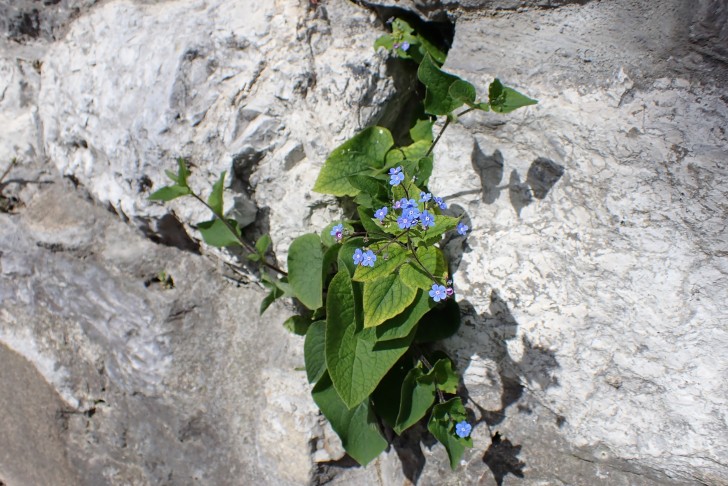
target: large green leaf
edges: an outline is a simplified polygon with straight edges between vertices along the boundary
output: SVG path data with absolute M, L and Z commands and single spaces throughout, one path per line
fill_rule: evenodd
M 418 70 L 418 78 L 426 87 L 426 93 L 424 103 L 425 112 L 429 114 L 438 115 L 446 115 L 464 104 L 463 100 L 455 99 L 450 94 L 450 87 L 455 81 L 463 81 L 458 77 L 440 70 L 438 66 L 434 63 L 430 55 L 426 55 L 423 59 Z
M 431 119 L 425 119 L 423 120 L 418 120 L 413 127 L 409 131 L 411 139 L 415 142 L 420 141 L 424 141 L 430 143 L 433 141 L 433 135 L 432 130 L 434 123 Z
M 359 330 L 357 324 L 354 290 L 349 276 L 346 271 L 340 271 L 332 280 L 329 286 L 327 301 L 326 354 L 327 367 L 337 392 L 348 408 L 352 408 L 367 399 L 388 371 L 407 350 L 415 332 L 404 338 L 378 343 L 366 335 L 375 330 Z
M 377 326 L 389 319 L 403 312 L 413 301 L 416 295 L 416 289 L 406 286 L 397 274 L 392 274 L 372 281 L 368 281 L 364 283 L 363 301 L 364 311 L 364 327 L 369 328 Z
M 380 382 L 371 397 L 376 414 L 390 427 L 394 428 L 399 410 L 399 406 L 401 395 L 401 386 L 408 372 L 412 367 L 411 361 L 405 354 L 389 371 Z
M 237 223 L 234 219 L 227 219 L 229 224 L 237 234 L 237 237 L 221 219 L 215 217 L 214 219 L 199 223 L 197 227 L 206 243 L 212 246 L 219 247 L 224 247 L 236 245 L 240 245 L 239 237 L 240 233 Z
M 460 218 L 442 215 L 436 215 L 435 220 L 435 225 L 427 229 L 427 231 L 422 233 L 421 236 L 412 238 L 413 243 L 418 246 L 422 244 L 431 245 L 440 241 L 444 233 L 457 227 L 458 222 L 460 222 Z
M 422 377 L 424 374 L 421 368 L 417 367 L 410 370 L 402 384 L 401 393 L 400 406 L 394 429 L 396 434 L 401 435 L 403 431 L 407 429 L 422 419 L 434 402 L 436 394 L 436 388 L 434 383 L 419 383 L 418 378 Z
M 361 282 L 367 282 L 381 278 L 395 273 L 401 264 L 407 260 L 409 252 L 397 244 L 386 243 L 380 247 L 387 249 L 383 249 L 373 267 L 363 266 L 357 267 L 354 275 L 353 280 Z M 378 250 L 377 245 L 371 245 L 373 249 Z
M 383 167 L 386 153 L 394 143 L 390 132 L 385 128 L 375 126 L 363 130 L 334 150 L 328 158 L 320 172 L 314 187 L 314 191 L 339 196 L 354 196 L 360 191 L 350 183 L 349 177 L 366 172 L 373 168 L 378 169 Z
M 418 292 L 416 299 L 405 311 L 386 321 L 382 324 L 374 328 L 376 340 L 378 342 L 404 338 L 409 335 L 425 314 L 435 305 L 434 301 L 430 298 L 427 292 Z
M 452 361 L 449 359 L 439 359 L 428 373 L 418 378 L 418 382 L 422 384 L 431 384 L 446 393 L 455 394 L 457 391 L 459 380 L 458 376 L 452 366 Z
M 416 249 L 416 253 L 418 261 L 412 261 L 401 267 L 399 274 L 403 282 L 409 287 L 430 290 L 434 282 L 430 275 L 437 277 L 442 277 L 446 270 L 444 259 L 441 250 L 435 247 L 423 247 Z M 420 266 L 420 262 L 425 267 Z
M 457 397 L 445 402 L 434 406 L 428 426 L 428 430 L 444 445 L 449 456 L 451 468 L 456 469 L 459 461 L 467 447 L 472 447 L 472 441 L 471 437 L 463 438 L 458 437 L 455 432 L 455 424 L 467 418 L 465 410 L 459 397 Z
M 325 343 L 325 339 L 326 321 L 317 321 L 309 326 L 304 343 L 304 357 L 307 376 L 309 383 L 316 383 L 323 375 L 326 370 Z
M 337 393 L 328 374 L 324 374 L 312 391 L 314 401 L 340 438 L 343 446 L 347 453 L 360 464 L 364 466 L 385 450 L 388 444 L 382 435 L 378 425 L 369 400 L 364 401 L 351 410 L 341 399 Z
M 313 310 L 317 309 L 323 305 L 322 294 L 322 278 L 323 255 L 320 237 L 315 234 L 305 234 L 293 240 L 290 246 L 288 256 L 288 280 L 295 297 L 299 299 L 306 307 Z
M 497 77 L 489 86 L 489 99 L 491 111 L 502 113 L 508 113 L 525 106 L 536 104 L 539 102 L 530 98 L 511 88 L 504 86 Z
M 448 90 L 448 93 L 453 99 L 469 105 L 473 105 L 476 98 L 476 91 L 474 86 L 470 83 L 464 80 L 458 79 L 451 84 Z
M 223 207 L 223 197 L 224 181 L 226 173 L 227 172 L 223 171 L 220 176 L 218 180 L 213 186 L 212 192 L 209 196 L 208 200 L 208 204 L 212 210 L 215 215 L 222 217 Z
M 344 241 L 338 254 L 338 271 L 340 271 L 345 269 L 351 277 L 355 274 L 356 266 L 353 261 L 353 256 L 357 248 L 362 248 L 364 245 L 364 239 L 361 237 L 357 237 Z

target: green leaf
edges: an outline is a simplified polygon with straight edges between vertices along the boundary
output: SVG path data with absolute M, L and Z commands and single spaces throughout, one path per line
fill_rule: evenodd
M 504 86 L 497 77 L 489 86 L 489 95 L 490 107 L 494 112 L 503 113 L 508 113 L 525 106 L 536 104 L 539 102 L 528 97 L 511 88 Z
M 459 380 L 458 376 L 453 369 L 451 360 L 447 359 L 439 359 L 427 374 L 418 378 L 418 382 L 424 384 L 432 384 L 441 390 L 446 393 L 455 394 L 457 391 Z
M 408 252 L 397 244 L 389 244 L 388 242 L 381 245 L 381 247 L 388 245 L 386 250 L 379 254 L 378 258 L 373 267 L 358 266 L 353 276 L 353 280 L 361 282 L 367 282 L 381 278 L 395 273 L 397 269 L 408 258 Z M 369 245 L 376 251 L 380 245 Z
M 269 293 L 264 298 L 261 303 L 259 309 L 259 313 L 261 316 L 273 302 L 280 297 L 284 296 L 285 292 L 281 289 L 274 285 L 270 284 L 266 285 L 265 281 L 264 285 L 269 288 Z
M 455 470 L 464 452 L 467 447 L 472 447 L 472 440 L 470 437 L 463 439 L 456 435 L 455 430 L 455 424 L 463 420 L 468 419 L 460 398 L 456 397 L 444 403 L 438 404 L 434 406 L 430 420 L 428 424 L 428 429 L 433 435 L 439 441 L 444 445 L 449 456 L 451 468 Z
M 470 83 L 464 80 L 458 79 L 451 84 L 448 91 L 450 97 L 456 100 L 469 105 L 473 105 L 476 98 L 476 91 L 474 86 Z
M 326 287 L 327 281 L 327 277 L 332 273 L 336 273 L 337 269 L 336 267 L 337 263 L 338 255 L 342 245 L 337 243 L 333 245 L 326 250 L 324 254 L 322 265 L 322 280 L 324 283 L 324 287 Z
M 460 80 L 460 78 L 439 69 L 432 59 L 430 55 L 426 55 L 422 61 L 418 70 L 418 78 L 426 87 L 426 93 L 424 103 L 425 112 L 429 114 L 438 115 L 446 115 L 450 113 L 455 109 L 463 105 L 463 101 L 453 99 L 449 92 L 450 86 L 456 81 Z
M 405 310 L 413 301 L 416 296 L 416 290 L 405 285 L 397 274 L 392 274 L 373 281 L 364 282 L 363 302 L 364 310 L 364 327 L 368 328 L 377 326 Z
M 442 215 L 437 215 L 435 218 L 435 225 L 431 227 L 419 237 L 413 237 L 412 240 L 415 245 L 431 245 L 440 241 L 444 233 L 457 227 L 460 218 L 453 217 Z
M 155 200 L 167 202 L 180 197 L 192 194 L 191 190 L 189 188 L 177 185 L 163 187 L 151 194 L 148 198 L 150 200 Z
M 224 181 L 226 173 L 227 172 L 223 171 L 220 176 L 218 180 L 214 185 L 211 193 L 208 199 L 208 204 L 211 208 L 214 214 L 221 217 L 223 216 L 223 189 Z
M 361 331 L 357 328 L 354 290 L 349 275 L 344 271 L 340 271 L 334 278 L 329 287 L 327 301 L 326 354 L 327 367 L 337 392 L 347 407 L 351 408 L 362 402 L 371 394 L 388 371 L 407 350 L 414 334 L 410 333 L 406 338 L 379 343 L 360 336 L 374 330 Z
M 412 367 L 411 360 L 405 356 L 396 363 L 384 377 L 373 393 L 371 397 L 376 414 L 390 427 L 394 428 L 399 410 L 399 406 L 401 395 L 401 386 L 408 372 Z
M 256 250 L 261 257 L 265 255 L 272 242 L 270 237 L 268 234 L 264 234 L 256 241 L 255 246 Z
M 333 151 L 326 161 L 318 176 L 317 180 L 314 186 L 314 191 L 339 196 L 354 196 L 360 191 L 349 182 L 349 176 L 360 174 L 373 168 L 378 169 L 382 168 L 386 153 L 394 143 L 390 132 L 385 128 L 374 126 L 360 132 Z
M 370 239 L 375 238 L 382 236 L 384 232 L 382 228 L 377 224 L 378 219 L 377 221 L 374 217 L 374 211 L 372 208 L 368 208 L 358 207 L 357 209 L 362 225 L 367 233 Z
M 190 174 L 186 160 L 182 158 L 178 158 L 177 163 L 178 161 L 178 171 L 177 180 L 178 184 L 184 187 L 188 187 L 187 180 Z
M 431 155 L 426 157 L 421 158 L 418 162 L 418 168 L 416 174 L 415 172 L 416 180 L 422 185 L 427 185 L 429 179 L 432 173 L 433 169 L 433 159 Z
M 290 332 L 297 335 L 302 336 L 306 336 L 308 329 L 311 324 L 311 320 L 305 317 L 299 315 L 295 315 L 290 317 L 283 323 L 283 327 Z
M 326 370 L 325 339 L 326 321 L 316 321 L 308 327 L 304 343 L 304 357 L 307 376 L 309 383 L 316 383 L 323 375 Z
M 446 53 L 427 40 L 424 36 L 418 35 L 420 45 L 420 49 L 419 49 L 423 56 L 427 54 L 440 66 L 445 62 L 446 58 Z
M 394 40 L 391 34 L 384 34 L 377 39 L 374 44 L 374 49 L 375 51 L 382 47 L 387 50 L 391 50 L 393 48 Z
M 415 300 L 405 311 L 390 319 L 375 328 L 375 332 L 376 341 L 379 342 L 403 338 L 409 335 L 418 324 L 420 320 L 436 303 L 430 298 L 428 293 L 419 291 Z
M 301 303 L 311 310 L 315 310 L 323 305 L 322 292 L 323 283 L 322 278 L 323 255 L 320 236 L 313 234 L 305 234 L 294 239 L 289 248 L 288 259 L 288 280 L 294 295 Z
M 362 403 L 350 410 L 337 393 L 328 374 L 324 374 L 312 391 L 314 401 L 340 438 L 343 446 L 347 453 L 363 467 L 385 450 L 388 444 L 382 435 L 378 425 L 369 400 Z
M 229 246 L 240 245 L 240 242 L 237 237 L 240 233 L 237 223 L 233 218 L 227 220 L 233 230 L 237 232 L 237 236 L 225 225 L 221 219 L 215 217 L 214 219 L 200 223 L 196 226 L 202 235 L 205 242 L 210 245 L 216 247 L 225 247 Z
M 403 431 L 409 428 L 423 418 L 434 402 L 436 394 L 436 388 L 434 384 L 430 382 L 420 383 L 418 379 L 424 375 L 421 368 L 417 367 L 410 370 L 402 384 L 400 406 L 399 411 L 394 428 L 395 433 L 401 435 Z
M 246 255 L 246 257 L 247 259 L 254 262 L 258 262 L 262 260 L 261 256 L 257 253 L 250 253 Z
M 423 316 L 419 324 L 417 331 L 416 339 L 418 343 L 436 342 L 447 338 L 455 334 L 459 328 L 460 324 L 460 310 L 458 304 L 453 298 L 448 298 L 445 303 L 439 305 Z
M 373 197 L 386 197 L 386 189 L 384 186 L 384 181 L 367 175 L 355 175 L 348 178 L 351 185 L 357 189 Z
M 411 261 L 400 269 L 399 275 L 403 282 L 408 286 L 412 288 L 417 288 L 429 291 L 434 283 L 430 275 L 441 277 L 446 273 L 446 268 L 442 251 L 435 247 L 420 247 L 415 251 L 419 261 L 424 267 L 426 271 L 415 261 Z
M 413 34 L 414 30 L 407 22 L 399 18 L 395 18 L 392 23 L 393 32 L 407 34 Z
M 432 130 L 434 123 L 431 119 L 426 119 L 424 120 L 417 120 L 414 126 L 410 129 L 409 133 L 413 141 L 413 142 L 424 141 L 430 143 L 434 140 Z

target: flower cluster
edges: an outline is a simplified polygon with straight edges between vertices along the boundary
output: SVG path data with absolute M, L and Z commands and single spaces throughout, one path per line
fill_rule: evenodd
M 362 251 L 362 249 L 357 248 L 353 256 L 353 260 L 356 265 L 360 265 L 365 266 L 374 267 L 374 263 L 377 259 L 377 258 L 373 251 L 370 250 Z

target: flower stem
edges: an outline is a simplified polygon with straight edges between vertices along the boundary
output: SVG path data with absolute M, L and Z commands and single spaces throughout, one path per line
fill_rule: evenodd
M 200 196 L 191 191 L 191 195 L 209 209 L 217 219 L 219 219 L 235 237 L 237 239 L 241 246 L 252 253 L 256 253 L 256 249 L 243 239 L 228 221 L 221 215 L 216 213 L 214 209 L 205 201 Z M 263 259 L 261 259 L 262 264 L 274 271 L 285 276 L 288 274 L 286 272 L 274 265 Z
M 442 128 L 428 150 L 425 155 L 425 157 L 429 156 L 433 151 L 435 146 L 438 142 L 446 129 L 449 125 L 451 121 L 451 117 L 448 117 L 445 122 Z M 469 108 L 454 116 L 458 118 L 474 110 L 476 108 Z

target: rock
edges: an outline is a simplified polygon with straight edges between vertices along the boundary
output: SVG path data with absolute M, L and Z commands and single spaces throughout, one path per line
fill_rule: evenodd
M 257 309 L 264 293 L 253 284 L 232 285 L 203 257 L 149 242 L 110 213 L 76 194 L 71 184 L 57 180 L 43 188 L 16 214 L 0 214 L 0 355 L 0 399 L 6 412 L 0 424 L 3 439 L 0 457 L 0 480 L 10 484 L 134 484 L 208 482 L 214 484 L 237 484 L 241 477 L 255 477 L 260 484 L 304 484 L 313 473 L 309 444 L 319 440 L 318 418 L 303 372 L 293 371 L 303 365 L 301 337 L 288 334 L 280 324 L 291 311 L 276 304 L 262 318 L 248 309 Z
M 64 33 L 69 22 L 81 13 L 89 9 L 98 0 L 1 0 L 0 5 L 0 33 L 7 39 L 18 42 L 31 41 L 51 41 L 59 39 Z
M 723 258 L 728 248 L 725 236 L 728 140 L 724 129 L 728 121 L 728 108 L 722 88 L 728 69 L 712 56 L 698 55 L 690 40 L 690 25 L 721 27 L 712 19 L 725 13 L 716 2 L 701 2 L 698 10 L 678 1 L 655 4 L 620 0 L 545 10 L 502 13 L 485 19 L 475 11 L 461 14 L 445 68 L 473 82 L 482 94 L 494 77 L 539 100 L 538 105 L 504 116 L 488 113 L 462 117 L 462 124 L 449 128 L 437 148 L 431 189 L 465 214 L 472 230 L 466 241 L 452 240 L 448 247 L 459 263 L 454 282 L 469 323 L 445 345 L 456 355 L 475 409 L 479 403 L 491 428 L 519 448 L 525 482 L 555 483 L 548 464 L 572 464 L 576 469 L 559 473 L 560 480 L 574 485 L 598 480 L 599 484 L 679 484 L 696 481 L 713 485 L 728 483 L 728 431 L 723 410 L 728 407 L 728 392 L 721 377 L 728 371 L 728 339 L 724 299 L 728 286 Z M 548 430 L 552 446 L 526 432 L 539 413 L 518 414 L 525 401 L 551 411 L 561 424 Z M 574 462 L 574 454 L 593 465 Z M 610 480 L 616 473 L 630 479 Z
M 271 233 L 279 260 L 285 261 L 287 247 L 294 236 L 318 228 L 339 215 L 329 199 L 310 192 L 317 173 L 329 151 L 357 131 L 374 122 L 393 91 L 384 62 L 386 56 L 373 50 L 377 21 L 371 13 L 348 2 L 333 2 L 316 6 L 291 0 L 274 4 L 250 0 L 245 2 L 166 2 L 154 5 L 128 1 L 107 2 L 76 21 L 64 39 L 54 44 L 45 59 L 39 104 L 47 153 L 62 174 L 76 178 L 96 198 L 164 242 L 170 238 L 160 223 L 170 210 L 186 225 L 210 219 L 207 209 L 193 200 L 178 200 L 168 206 L 147 201 L 149 193 L 169 182 L 163 170 L 174 168 L 176 157 L 186 157 L 193 165 L 192 185 L 205 196 L 221 171 L 228 171 L 226 211 L 232 208 L 234 193 L 237 199 L 231 214 L 243 226 L 250 224 L 261 209 L 259 225 Z

